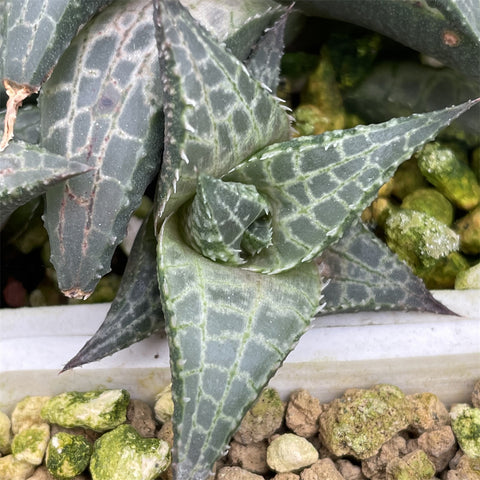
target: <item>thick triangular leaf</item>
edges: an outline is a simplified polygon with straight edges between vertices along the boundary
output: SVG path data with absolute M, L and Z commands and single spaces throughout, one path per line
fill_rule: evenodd
M 92 167 L 78 162 L 69 162 L 61 156 L 53 154 L 42 148 L 22 142 L 13 142 L 7 151 L 0 154 L 0 226 L 16 208 L 26 203 L 30 200 L 46 192 L 48 188 L 64 180 L 89 171 Z
M 156 222 L 158 227 L 162 218 L 174 211 L 194 193 L 198 171 L 218 178 L 253 153 L 271 143 L 289 138 L 289 119 L 277 102 L 260 84 L 252 78 L 245 66 L 211 37 L 205 29 L 198 24 L 177 0 L 155 0 L 156 10 L 155 18 L 164 86 L 165 118 L 165 148 L 157 195 L 158 205 Z
M 40 140 L 40 109 L 35 105 L 28 105 L 20 109 L 17 115 L 15 126 L 15 140 L 19 140 L 31 144 L 38 144 Z M 3 125 L 6 112 L 7 111 L 3 110 L 0 113 L 0 125 Z
M 284 50 L 284 36 L 285 28 L 288 16 L 288 11 L 269 29 L 265 33 L 256 45 L 246 61 L 246 65 L 253 77 L 269 88 L 271 92 L 276 92 L 279 82 L 280 68 L 281 60 Z
M 445 64 L 469 76 L 480 78 L 480 38 L 479 34 L 480 2 L 476 0 L 439 0 L 431 1 L 379 0 L 357 1 L 319 0 L 297 0 L 294 5 L 307 14 L 336 19 L 359 25 L 383 34 L 409 47 L 433 57 Z
M 395 255 L 392 254 L 391 250 L 361 223 L 356 222 L 349 228 L 338 242 L 328 248 L 316 259 L 322 275 L 328 282 L 322 292 L 325 306 L 319 315 L 338 313 L 362 311 L 387 310 L 424 311 L 442 314 L 453 314 L 450 310 L 435 300 L 422 281 L 412 273 L 411 269 Z
M 153 11 L 151 0 L 119 0 L 99 14 L 75 39 L 60 60 L 49 81 L 45 83 L 40 96 L 42 145 L 51 151 L 65 156 L 72 161 L 82 161 L 94 167 L 92 173 L 48 191 L 45 224 L 49 233 L 53 263 L 57 273 L 59 286 L 68 297 L 84 298 L 90 294 L 101 277 L 109 271 L 114 250 L 124 237 L 129 218 L 140 203 L 142 195 L 159 167 L 162 141 L 161 87 L 152 19 Z
M 308 261 L 338 239 L 356 216 L 371 203 L 381 185 L 387 181 L 401 162 L 409 158 L 417 148 L 435 137 L 438 131 L 477 102 L 467 102 L 461 105 L 429 113 L 394 119 L 378 125 L 359 126 L 349 130 L 327 132 L 319 136 L 302 137 L 268 147 L 253 156 L 227 175 L 224 180 L 252 184 L 269 200 L 273 230 L 272 245 L 247 261 L 243 268 L 270 273 L 276 273 L 292 267 L 303 261 Z
M 204 480 L 246 411 L 309 325 L 311 317 L 317 311 L 321 293 L 320 278 L 313 263 L 304 264 L 286 273 L 272 276 L 255 273 L 219 264 L 206 259 L 184 244 L 176 224 L 177 219 L 174 215 L 165 221 L 160 234 L 158 251 L 159 283 L 162 293 L 170 348 L 174 406 L 174 438 L 173 461 L 174 478 L 185 480 Z
M 383 62 L 376 66 L 358 87 L 346 94 L 345 103 L 349 108 L 357 113 L 367 122 L 381 122 L 395 117 L 430 111 L 461 103 L 467 100 L 480 96 L 480 82 L 462 75 L 448 68 L 439 69 L 412 62 Z M 480 143 L 480 105 L 476 105 L 441 132 L 442 138 L 461 140 L 474 147 Z
M 153 226 L 153 215 L 151 214 L 144 222 L 137 235 L 128 260 L 117 295 L 112 304 L 104 321 L 95 334 L 65 366 L 63 370 L 67 370 L 88 363 L 99 360 L 131 345 L 163 329 L 165 324 L 156 275 L 156 241 Z
M 7 108 L 7 120 L 5 124 L 4 135 L 0 145 L 0 152 L 4 149 L 13 135 L 13 127 L 15 123 L 15 114 L 24 99 L 33 93 L 37 92 L 42 84 L 48 77 L 62 54 L 78 31 L 96 11 L 114 0 L 91 0 L 84 2 L 77 0 L 31 0 L 27 3 L 15 0 L 6 0 L 0 21 L 3 25 L 2 32 L 4 36 L 1 48 L 2 78 L 9 97 Z

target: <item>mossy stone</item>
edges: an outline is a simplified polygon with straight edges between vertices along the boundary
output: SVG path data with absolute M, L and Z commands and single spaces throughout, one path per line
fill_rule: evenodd
M 435 466 L 430 460 L 425 452 L 421 450 L 416 450 L 400 458 L 396 458 L 387 464 L 386 475 L 386 480 L 429 480 L 435 475 Z
M 11 422 L 9 417 L 4 413 L 0 411 L 0 454 L 6 454 L 10 452 L 11 436 Z
M 90 464 L 90 470 L 93 480 L 154 480 L 164 471 L 168 468 L 171 459 L 170 448 L 165 441 L 154 438 L 144 438 L 139 435 L 134 428 L 129 425 L 122 425 L 104 434 L 95 442 Z
M 52 437 L 47 447 L 45 463 L 48 470 L 52 475 L 60 480 L 68 480 L 82 473 L 87 467 L 89 463 L 92 450 L 92 446 L 85 437 L 78 435 L 74 435 L 64 432 L 59 432 Z
M 458 443 L 465 454 L 472 458 L 480 458 L 480 409 L 471 407 L 467 404 L 457 404 L 452 407 L 450 413 L 452 430 L 455 434 Z
M 33 465 L 40 465 L 42 462 L 50 436 L 50 426 L 45 423 L 33 425 L 31 427 L 24 429 L 13 437 L 11 448 L 12 449 L 12 453 L 16 460 L 25 461 Z
M 29 478 L 33 473 L 35 469 L 35 466 L 27 462 L 15 459 L 14 455 L 7 455 L 0 458 L 0 480 L 25 480 Z
M 12 430 L 13 434 L 19 433 L 23 429 L 27 428 L 34 424 L 44 423 L 41 414 L 41 410 L 45 404 L 51 397 L 47 396 L 27 396 L 17 403 L 12 413 L 11 418 Z
M 401 208 L 423 212 L 433 217 L 448 226 L 452 224 L 454 217 L 454 207 L 446 197 L 436 190 L 432 188 L 423 188 L 414 191 L 406 196 L 402 201 Z
M 339 456 L 352 455 L 359 459 L 364 459 L 375 455 L 384 443 L 389 440 L 396 434 L 409 426 L 410 412 L 408 401 L 400 389 L 392 385 L 377 385 L 370 389 L 348 389 L 343 396 L 332 401 L 319 417 L 319 431 L 322 442 L 332 453 Z
M 79 392 L 66 392 L 51 398 L 44 406 L 41 411 L 42 418 L 51 423 L 54 423 L 67 428 L 76 427 L 81 427 L 91 429 L 98 432 L 110 430 L 126 421 L 126 416 L 129 399 L 129 393 L 125 390 L 105 390 L 101 391 Z

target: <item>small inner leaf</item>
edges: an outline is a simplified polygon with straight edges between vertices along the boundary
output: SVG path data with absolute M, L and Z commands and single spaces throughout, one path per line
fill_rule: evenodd
M 185 233 L 194 248 L 211 260 L 238 265 L 245 262 L 241 249 L 246 229 L 253 225 L 255 221 L 268 213 L 268 206 L 265 199 L 259 194 L 254 186 L 231 182 L 225 182 L 206 175 L 201 175 L 198 180 L 197 191 L 193 201 L 187 209 Z M 272 237 L 265 237 L 265 230 L 256 236 L 254 230 L 249 233 L 246 242 L 248 249 L 259 250 L 270 243 Z M 263 246 L 259 243 L 263 241 Z

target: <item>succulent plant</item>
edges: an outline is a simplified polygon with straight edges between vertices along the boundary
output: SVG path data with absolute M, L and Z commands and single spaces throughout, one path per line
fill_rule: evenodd
M 406 309 L 450 313 L 433 299 L 420 280 L 356 219 L 399 165 L 477 102 L 478 84 L 455 106 L 440 105 L 437 110 L 388 120 L 381 123 L 293 138 L 289 110 L 276 95 L 285 33 L 292 9 L 270 0 L 233 1 L 196 0 L 123 0 L 88 2 L 89 10 L 76 0 L 17 2 L 6 0 L 0 27 L 1 72 L 9 99 L 5 115 L 5 133 L 0 156 L 0 198 L 4 221 L 15 208 L 45 193 L 44 222 L 60 287 L 68 297 L 86 298 L 109 269 L 114 249 L 123 240 L 128 222 L 149 184 L 155 182 L 155 206 L 138 233 L 118 293 L 99 331 L 63 369 L 72 368 L 104 357 L 165 328 L 170 348 L 174 409 L 173 475 L 177 479 L 205 479 L 246 412 L 317 314 L 365 309 Z M 469 1 L 410 2 L 369 0 L 356 9 L 342 7 L 348 2 L 299 2 L 297 7 L 307 14 L 324 15 L 369 27 L 428 54 L 478 81 L 475 66 L 479 44 L 480 9 Z M 39 140 L 10 141 L 19 105 L 29 93 L 39 92 Z M 395 18 L 395 27 L 383 22 L 384 18 Z M 405 31 L 396 28 L 401 18 Z M 301 17 L 292 14 L 291 25 Z M 441 35 L 434 42 L 430 33 Z

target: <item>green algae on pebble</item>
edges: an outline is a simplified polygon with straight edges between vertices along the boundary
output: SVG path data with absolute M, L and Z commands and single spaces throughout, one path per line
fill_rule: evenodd
M 50 423 L 54 423 L 67 428 L 76 427 L 83 427 L 99 432 L 110 430 L 126 421 L 126 414 L 129 401 L 129 393 L 125 390 L 110 390 L 83 392 L 69 392 L 63 393 L 52 398 L 43 406 L 41 413 L 42 417 Z
M 4 413 L 0 411 L 0 456 L 5 454 L 10 453 L 11 435 L 11 422 L 9 417 Z
M 387 464 L 386 475 L 387 480 L 430 480 L 435 474 L 435 467 L 424 451 L 419 449 L 412 452 L 400 458 L 400 457 L 394 459 Z
M 154 438 L 142 438 L 131 425 L 121 425 L 113 430 L 104 434 L 95 442 L 90 464 L 90 470 L 93 480 L 154 480 L 169 467 L 171 458 L 170 448 L 165 441 Z
M 401 209 L 397 211 L 392 211 L 385 224 L 385 229 L 387 245 L 402 259 L 406 261 L 416 273 L 417 269 L 433 267 L 436 261 L 459 249 L 459 237 L 454 231 L 433 217 L 421 212 Z
M 245 415 L 234 437 L 236 441 L 242 444 L 246 444 L 259 442 L 271 436 L 275 431 L 279 429 L 282 423 L 285 409 L 285 406 L 276 390 L 272 388 L 265 388 L 255 403 Z
M 480 262 L 475 265 L 469 268 L 458 273 L 456 277 L 454 286 L 456 290 L 476 289 L 480 289 Z
M 454 207 L 446 197 L 436 190 L 432 188 L 423 188 L 414 191 L 406 196 L 402 201 L 401 208 L 423 212 L 433 217 L 448 226 L 452 224 L 454 217 Z
M 27 396 L 17 403 L 12 413 L 11 418 L 12 430 L 13 434 L 19 433 L 23 429 L 27 428 L 34 424 L 45 423 L 41 416 L 41 410 L 45 404 L 51 397 L 47 396 Z
M 461 218 L 456 222 L 453 228 L 460 237 L 460 250 L 466 254 L 475 255 L 480 254 L 480 206 L 477 207 Z
M 427 181 L 419 169 L 416 158 L 414 157 L 404 162 L 398 167 L 391 180 L 391 185 L 390 187 L 392 195 L 401 200 L 411 193 L 421 188 L 427 188 L 429 185 Z
M 452 149 L 444 146 L 437 142 L 433 142 L 426 145 L 417 155 L 417 160 L 419 168 L 427 180 L 431 183 L 455 205 L 460 208 L 465 210 L 469 210 L 480 204 L 480 187 L 474 173 L 468 164 L 459 160 Z
M 467 404 L 455 404 L 450 411 L 451 423 L 452 429 L 463 452 L 468 456 L 472 458 L 480 458 L 480 409 L 471 407 Z
M 33 465 L 39 465 L 42 463 L 45 452 L 50 436 L 50 426 L 46 423 L 31 425 L 29 428 L 24 429 L 13 437 L 11 447 L 12 453 L 16 460 L 28 462 Z
M 92 450 L 92 445 L 82 435 L 74 435 L 64 432 L 59 432 L 52 437 L 47 446 L 45 462 L 47 469 L 54 477 L 60 480 L 69 480 L 82 473 L 87 467 L 89 463 Z
M 397 386 L 381 384 L 367 390 L 361 389 L 350 389 L 345 392 L 342 397 L 334 400 L 328 406 L 319 416 L 319 428 L 320 438 L 329 451 L 338 456 L 352 455 L 358 459 L 364 459 L 375 455 L 384 443 L 389 440 L 396 434 L 408 426 L 410 412 L 408 403 L 404 394 Z
M 448 255 L 436 261 L 434 265 L 428 268 L 420 268 L 414 272 L 420 277 L 421 277 L 428 289 L 453 289 L 457 278 L 465 271 L 469 269 L 470 265 L 466 258 L 458 252 L 453 252 Z

